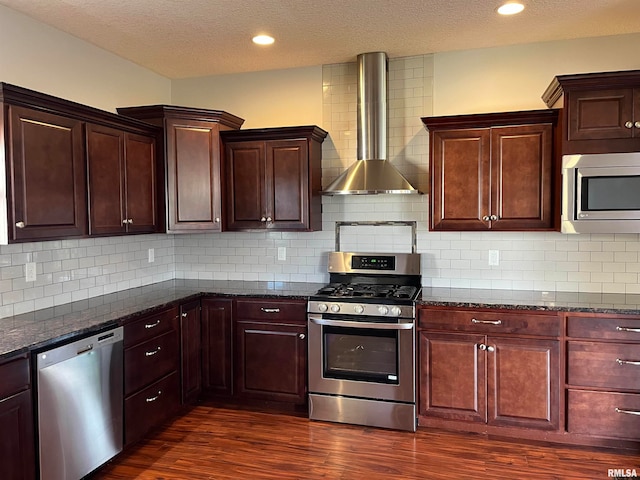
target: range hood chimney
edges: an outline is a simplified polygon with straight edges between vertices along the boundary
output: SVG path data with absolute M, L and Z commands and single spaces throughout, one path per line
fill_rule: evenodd
M 388 116 L 387 95 L 387 55 L 383 52 L 374 52 L 357 55 L 358 82 L 357 87 L 357 160 L 321 193 L 325 195 L 370 194 L 420 194 L 407 180 L 387 159 Z

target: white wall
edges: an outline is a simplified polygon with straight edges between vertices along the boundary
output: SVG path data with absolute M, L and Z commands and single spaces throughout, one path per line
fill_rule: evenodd
M 172 80 L 172 103 L 176 105 L 216 109 L 225 111 L 245 119 L 243 128 L 259 128 L 279 126 L 306 125 L 322 125 L 322 66 L 268 71 L 245 74 L 237 74 Z
M 6 7 L 0 5 L 0 81 L 10 83 L 109 111 L 115 112 L 116 107 L 143 104 L 169 103 L 171 99 L 171 80 L 161 76 L 70 35 L 45 25 Z
M 640 69 L 640 34 L 624 35 L 541 43 L 503 47 L 440 53 L 434 55 L 434 116 L 536 109 L 546 108 L 541 96 L 555 75 L 608 71 Z

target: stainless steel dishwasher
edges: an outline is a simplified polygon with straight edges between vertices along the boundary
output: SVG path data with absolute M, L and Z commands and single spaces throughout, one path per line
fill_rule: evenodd
M 75 480 L 83 477 L 110 459 L 122 450 L 123 438 L 123 328 L 119 327 L 37 354 L 37 404 L 40 474 L 41 480 Z

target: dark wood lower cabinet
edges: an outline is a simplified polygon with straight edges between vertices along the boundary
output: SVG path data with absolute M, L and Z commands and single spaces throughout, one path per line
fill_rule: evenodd
M 266 323 L 238 320 L 236 324 L 237 347 L 235 368 L 236 374 L 236 394 L 240 397 L 247 397 L 298 404 L 306 404 L 306 326 Z
M 0 362 L 0 454 L 1 478 L 8 480 L 30 480 L 36 477 L 35 445 L 32 392 L 30 385 L 30 364 L 29 359 L 25 354 Z
M 549 430 L 558 430 L 560 426 L 560 344 L 558 340 L 515 338 L 453 333 L 436 333 L 421 330 L 419 337 L 420 365 L 420 391 L 419 412 L 421 416 L 491 425 Z
M 201 301 L 202 309 L 201 313 L 202 331 L 202 381 L 203 391 L 207 394 L 224 395 L 229 396 L 233 394 L 232 371 L 232 333 L 233 325 L 232 321 L 233 303 L 231 299 L 205 298 Z
M 200 306 L 200 300 L 196 300 L 180 306 L 180 315 L 181 369 L 182 391 L 182 403 L 185 404 L 193 403 L 199 399 L 202 389 L 201 327 Z

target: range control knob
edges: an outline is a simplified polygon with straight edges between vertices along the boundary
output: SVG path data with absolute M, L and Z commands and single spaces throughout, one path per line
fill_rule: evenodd
M 391 314 L 395 317 L 399 317 L 401 314 L 401 308 L 397 306 L 393 306 L 391 309 Z
M 362 314 L 364 311 L 364 307 L 361 305 L 355 305 L 354 308 L 354 312 L 357 314 Z
M 331 312 L 336 313 L 338 313 L 340 310 L 340 306 L 338 304 L 334 304 L 330 306 L 330 308 Z
M 387 315 L 389 311 L 388 307 L 383 305 L 382 305 L 378 307 L 378 312 L 382 315 Z
M 326 305 L 327 304 L 321 303 L 317 305 L 317 310 L 321 313 L 323 313 L 327 311 L 328 310 L 328 306 Z

